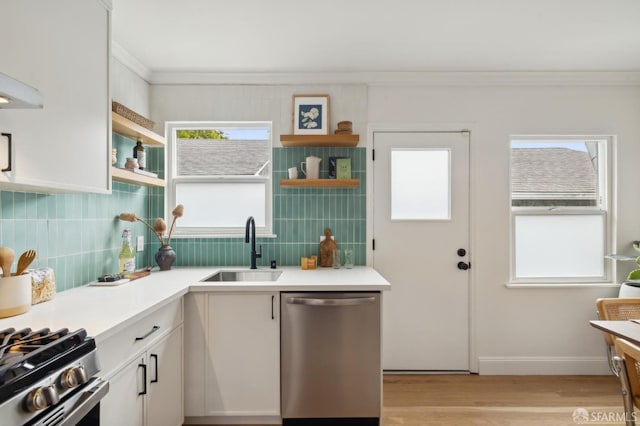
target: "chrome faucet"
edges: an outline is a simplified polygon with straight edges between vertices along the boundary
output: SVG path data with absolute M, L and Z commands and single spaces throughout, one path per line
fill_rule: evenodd
M 258 254 L 256 251 L 256 243 L 255 238 L 256 240 L 255 229 L 255 222 L 253 216 L 250 216 L 247 220 L 245 230 L 245 243 L 249 243 L 251 241 L 251 263 L 250 269 L 257 269 L 256 263 L 256 259 L 261 257 L 261 244 L 260 247 L 260 251 Z M 252 239 L 250 241 L 250 234 Z

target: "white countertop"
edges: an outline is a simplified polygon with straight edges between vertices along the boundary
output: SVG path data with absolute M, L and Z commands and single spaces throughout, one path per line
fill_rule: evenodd
M 17 316 L 0 319 L 0 330 L 12 327 L 17 329 L 29 327 L 35 330 L 46 327 L 55 330 L 62 328 L 73 330 L 80 328 L 86 329 L 88 334 L 102 340 L 118 330 L 125 322 L 134 321 L 190 291 L 200 292 L 279 291 L 382 291 L 392 289 L 389 283 L 371 267 L 355 267 L 351 269 L 339 269 L 319 268 L 315 270 L 302 270 L 298 268 L 278 268 L 283 271 L 277 281 L 255 282 L 199 282 L 203 279 L 221 270 L 248 270 L 248 268 L 192 267 L 194 268 L 175 268 L 169 271 L 154 271 L 148 276 L 117 286 L 85 286 L 59 293 L 51 300 L 31 307 L 30 311 Z M 267 267 L 258 270 L 269 270 Z

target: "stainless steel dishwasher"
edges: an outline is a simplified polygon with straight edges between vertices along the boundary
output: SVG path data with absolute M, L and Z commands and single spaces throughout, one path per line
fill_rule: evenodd
M 281 292 L 281 411 L 283 426 L 306 425 L 330 425 L 335 426 L 350 425 L 378 425 L 381 412 L 381 355 L 380 292 Z

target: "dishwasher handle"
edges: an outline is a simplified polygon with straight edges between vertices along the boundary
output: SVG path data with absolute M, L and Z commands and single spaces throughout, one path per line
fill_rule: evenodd
M 346 306 L 361 305 L 375 302 L 375 297 L 366 297 L 344 298 L 337 298 L 333 299 L 327 298 L 326 299 L 320 298 L 294 297 L 288 297 L 285 301 L 289 304 L 295 304 L 315 306 Z

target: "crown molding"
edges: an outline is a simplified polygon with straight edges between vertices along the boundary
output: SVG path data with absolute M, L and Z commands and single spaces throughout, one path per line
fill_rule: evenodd
M 143 64 L 120 45 L 113 40 L 111 55 L 152 85 L 320 85 L 343 84 L 362 84 L 370 86 L 548 86 L 640 86 L 640 71 L 580 71 L 574 72 L 562 71 L 470 72 L 453 71 L 449 72 L 328 72 L 310 73 L 306 72 L 268 73 L 256 73 L 240 72 L 234 73 L 169 71 L 155 72 Z
M 363 84 L 371 86 L 549 86 L 640 86 L 640 72 L 612 72 L 359 72 L 337 73 L 219 73 L 197 72 L 151 72 L 149 83 L 160 85 L 290 85 L 313 84 L 327 85 L 332 84 Z
M 150 83 L 152 78 L 152 71 L 131 54 L 119 44 L 112 39 L 111 46 L 112 57 L 116 59 L 147 82 Z

